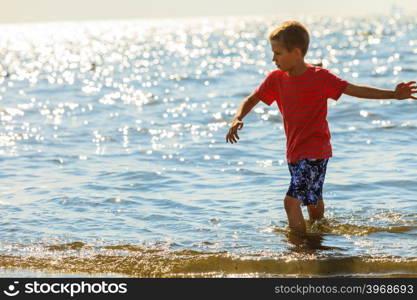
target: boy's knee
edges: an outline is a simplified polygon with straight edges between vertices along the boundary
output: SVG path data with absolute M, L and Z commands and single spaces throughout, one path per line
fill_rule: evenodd
M 298 199 L 290 196 L 286 195 L 284 199 L 284 206 L 286 210 L 289 210 L 300 207 L 301 203 L 301 200 Z
M 310 205 L 306 208 L 308 208 L 308 212 L 311 220 L 321 219 L 323 217 L 324 213 L 324 209 L 323 205 Z

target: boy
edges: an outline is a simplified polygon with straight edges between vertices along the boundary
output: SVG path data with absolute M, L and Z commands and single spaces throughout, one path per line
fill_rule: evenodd
M 287 159 L 291 177 L 290 186 L 284 200 L 284 205 L 287 215 L 290 229 L 295 232 L 306 233 L 306 226 L 300 205 L 306 206 L 311 222 L 322 218 L 324 213 L 324 203 L 322 197 L 322 191 L 328 159 L 332 156 L 329 127 L 327 121 L 327 98 L 338 100 L 342 93 L 355 97 L 373 99 L 417 99 L 413 94 L 417 93 L 415 81 L 398 84 L 394 90 L 386 90 L 365 86 L 355 85 L 339 78 L 325 69 L 307 64 L 303 61 L 309 45 L 309 35 L 307 29 L 297 21 L 286 21 L 270 33 L 269 39 L 273 53 L 273 61 L 279 69 L 270 72 L 257 89 L 242 102 L 235 115 L 225 141 L 233 143 L 240 139 L 236 131 L 243 129 L 243 119 L 258 102 L 262 101 L 268 105 L 276 101 L 283 118 L 284 128 L 287 140 Z

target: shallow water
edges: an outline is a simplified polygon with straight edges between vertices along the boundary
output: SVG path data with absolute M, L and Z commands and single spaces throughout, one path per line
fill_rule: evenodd
M 307 237 L 298 238 L 289 234 L 282 200 L 290 182 L 285 157 L 285 137 L 277 107 L 259 104 L 246 120 L 239 144 L 225 144 L 227 125 L 240 103 L 274 67 L 265 35 L 288 16 L 141 21 L 11 25 L 2 27 L 0 38 L 0 117 L 2 125 L 0 131 L 0 266 L 5 270 L 44 270 L 60 274 L 120 274 L 124 276 L 255 276 L 268 277 L 291 276 L 417 276 L 417 207 L 416 102 L 357 99 L 344 95 L 336 102 L 329 99 L 329 115 L 334 157 L 329 161 L 324 193 L 327 217 L 318 224 L 309 224 Z M 311 42 L 306 61 L 313 63 L 322 61 L 325 67 L 350 82 L 390 89 L 400 82 L 417 79 L 417 26 L 415 16 L 392 15 L 361 18 L 299 17 L 310 30 Z

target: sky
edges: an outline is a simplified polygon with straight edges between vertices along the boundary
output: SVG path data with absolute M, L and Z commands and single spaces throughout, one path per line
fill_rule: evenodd
M 404 12 L 417 13 L 417 0 L 411 0 L 299 0 L 208 0 L 202 1 L 194 0 L 74 0 L 0 0 L 0 23 L 43 22 L 82 20 L 111 20 L 157 18 L 168 18 L 210 16 L 270 15 L 289 14 L 350 14 L 388 14 L 394 3 L 404 8 Z

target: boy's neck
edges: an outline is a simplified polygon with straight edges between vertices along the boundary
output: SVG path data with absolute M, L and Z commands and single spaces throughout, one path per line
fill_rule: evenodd
M 306 72 L 307 71 L 307 67 L 304 61 L 303 61 L 296 65 L 290 70 L 286 72 L 289 76 L 299 76 Z

